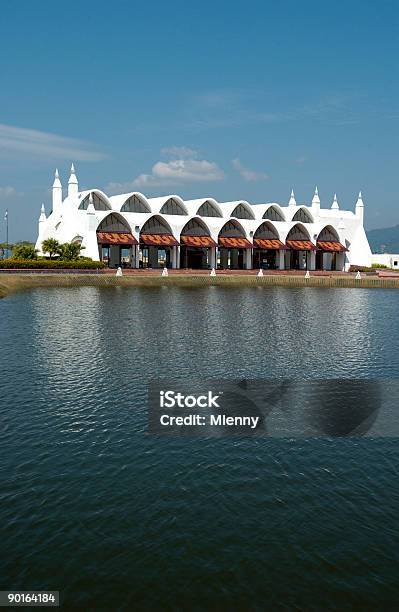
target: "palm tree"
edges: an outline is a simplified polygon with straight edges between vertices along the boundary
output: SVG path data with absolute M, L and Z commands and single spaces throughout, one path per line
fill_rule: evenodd
M 60 246 L 59 242 L 56 239 L 52 238 L 48 238 L 42 242 L 42 249 L 43 253 L 48 253 L 50 259 L 52 259 L 53 255 L 54 255 L 58 254 Z

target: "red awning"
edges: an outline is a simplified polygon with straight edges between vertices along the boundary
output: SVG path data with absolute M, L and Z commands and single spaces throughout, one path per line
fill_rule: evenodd
M 294 250 L 302 250 L 306 251 L 317 250 L 316 246 L 310 241 L 306 240 L 287 240 L 286 242 L 286 246 L 291 249 Z
M 165 246 L 179 246 L 178 242 L 172 235 L 168 234 L 140 234 L 140 241 L 147 245 L 158 246 L 162 247 Z
M 138 243 L 137 241 L 131 233 L 113 232 L 97 232 L 97 238 L 99 243 L 103 244 L 126 245 L 137 245 Z
M 337 241 L 317 241 L 317 245 L 318 249 L 325 251 L 338 252 L 345 252 L 349 250 L 341 244 Z
M 284 249 L 286 248 L 284 244 L 279 240 L 275 239 L 266 239 L 254 238 L 253 243 L 254 241 L 254 245 L 256 248 L 265 249 L 275 249 L 279 250 Z
M 239 249 L 246 248 L 252 248 L 253 246 L 249 241 L 244 238 L 228 237 L 219 237 L 219 246 L 226 248 L 235 248 Z
M 197 236 L 181 235 L 181 241 L 182 245 L 193 247 L 201 248 L 205 247 L 208 248 L 217 246 L 211 237 L 207 236 Z

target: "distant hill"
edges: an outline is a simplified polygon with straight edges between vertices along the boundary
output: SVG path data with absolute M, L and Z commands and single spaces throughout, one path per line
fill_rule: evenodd
M 375 253 L 390 253 L 395 254 L 399 253 L 399 224 L 393 227 L 371 230 L 366 232 L 372 252 Z

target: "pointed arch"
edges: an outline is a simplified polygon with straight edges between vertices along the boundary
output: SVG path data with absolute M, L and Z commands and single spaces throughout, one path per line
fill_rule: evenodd
M 317 241 L 339 242 L 339 237 L 337 232 L 333 226 L 331 225 L 326 225 L 326 226 L 322 228 L 317 237 Z
M 93 204 L 96 211 L 103 211 L 112 210 L 112 207 L 106 194 L 99 190 L 92 190 L 87 193 L 83 198 L 79 206 L 78 210 L 87 210 L 89 205 L 90 195 L 93 199 Z
M 310 212 L 306 207 L 300 207 L 295 213 L 293 217 L 292 216 L 292 221 L 297 221 L 303 223 L 312 223 L 314 222 L 313 217 Z
M 188 215 L 188 212 L 183 202 L 178 200 L 177 198 L 172 196 L 166 200 L 166 201 L 162 206 L 160 210 L 160 214 L 177 215 Z
M 246 233 L 242 225 L 235 219 L 231 219 L 224 224 L 219 232 L 219 237 L 235 237 L 244 238 L 246 237 Z
M 215 217 L 222 218 L 223 214 L 219 206 L 215 200 L 211 199 L 207 199 L 201 204 L 196 212 L 197 215 L 205 217 Z
M 198 217 L 194 217 L 188 221 L 185 225 L 181 231 L 181 235 L 192 236 L 210 236 L 210 231 L 208 227 L 202 219 Z
M 269 206 L 265 212 L 264 213 L 262 218 L 265 219 L 272 221 L 280 221 L 284 222 L 285 221 L 285 217 L 283 212 L 280 206 L 274 204 L 270 206 Z
M 123 203 L 120 210 L 121 212 L 144 213 L 151 213 L 151 209 L 145 197 L 140 192 L 136 192 L 129 195 Z
M 296 223 L 289 231 L 287 235 L 286 240 L 301 241 L 309 241 L 311 240 L 310 235 L 306 227 L 301 223 Z
M 106 232 L 113 233 L 126 232 L 131 233 L 131 228 L 129 224 L 124 217 L 120 214 L 116 212 L 112 212 L 104 217 L 97 227 L 97 232 Z
M 162 216 L 158 215 L 153 215 L 145 222 L 141 228 L 140 233 L 157 234 L 173 234 L 172 230 L 169 224 Z
M 273 224 L 269 221 L 265 221 L 260 224 L 254 233 L 254 239 L 278 240 L 279 240 L 279 234 L 277 230 Z
M 234 217 L 240 219 L 250 220 L 254 220 L 255 218 L 254 212 L 252 210 L 250 206 L 247 202 L 242 201 L 234 208 L 231 214 L 231 217 Z

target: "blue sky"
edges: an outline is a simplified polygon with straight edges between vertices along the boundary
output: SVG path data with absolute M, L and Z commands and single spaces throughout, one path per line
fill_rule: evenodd
M 398 173 L 399 73 L 399 4 L 395 1 L 366 2 L 262 1 L 140 2 L 116 0 L 112 2 L 89 1 L 57 3 L 14 0 L 3 4 L 0 26 L 0 190 L 1 240 L 5 234 L 3 219 L 5 208 L 9 208 L 10 240 L 35 239 L 41 201 L 49 211 L 53 169 L 57 166 L 66 187 L 70 163 L 74 160 L 81 188 L 98 186 L 110 194 L 137 189 L 150 197 L 174 192 L 186 199 L 210 195 L 222 201 L 242 198 L 253 202 L 286 201 L 293 186 L 298 202 L 309 203 L 317 183 L 323 206 L 330 206 L 335 191 L 342 208 L 353 208 L 359 188 L 364 193 L 366 228 L 383 227 L 399 223 Z

